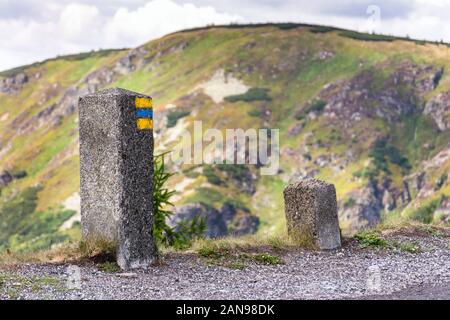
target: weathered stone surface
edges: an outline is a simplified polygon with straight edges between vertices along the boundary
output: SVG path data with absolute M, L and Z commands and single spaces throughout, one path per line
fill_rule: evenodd
M 450 111 L 450 90 L 439 94 L 432 98 L 426 105 L 424 110 L 424 114 L 429 115 L 432 117 L 441 131 L 445 131 L 450 129 L 450 117 L 449 119 Z
M 117 243 L 117 262 L 122 269 L 148 268 L 156 259 L 156 247 L 152 236 L 153 218 L 153 130 L 138 130 L 136 124 L 135 103 L 136 97 L 145 97 L 140 94 L 120 89 L 110 89 L 85 96 L 79 99 L 80 157 L 81 182 L 80 186 L 82 225 L 82 234 L 85 239 L 105 239 Z
M 286 187 L 284 191 L 285 209 L 288 231 L 289 235 L 303 245 L 324 250 L 337 248 L 341 246 L 341 241 L 337 210 L 337 206 L 336 193 L 334 185 L 315 179 L 306 179 L 292 183 Z

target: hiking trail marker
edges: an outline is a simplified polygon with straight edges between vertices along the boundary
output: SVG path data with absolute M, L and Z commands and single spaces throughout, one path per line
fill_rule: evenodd
M 155 241 L 152 235 L 153 225 L 153 118 L 152 99 L 144 95 L 117 88 L 109 89 L 84 96 L 79 99 L 80 164 L 81 223 L 83 240 L 107 240 L 117 245 L 117 263 L 124 270 L 143 268 L 147 270 L 157 257 Z

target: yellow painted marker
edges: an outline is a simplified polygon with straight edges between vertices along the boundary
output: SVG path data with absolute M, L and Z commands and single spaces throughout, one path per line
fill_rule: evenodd
M 139 118 L 141 119 L 137 119 L 137 128 L 140 130 L 152 130 L 153 128 L 153 121 L 152 119 L 144 118 Z
M 135 104 L 137 109 L 138 108 L 151 108 L 153 107 L 153 103 L 151 98 L 136 97 Z

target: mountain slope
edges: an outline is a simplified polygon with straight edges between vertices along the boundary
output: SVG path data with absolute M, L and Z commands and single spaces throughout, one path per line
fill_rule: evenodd
M 209 225 L 217 227 L 216 235 L 254 232 L 277 233 L 284 231 L 283 188 L 292 177 L 316 177 L 334 183 L 337 189 L 342 227 L 347 234 L 387 217 L 401 215 L 426 222 L 448 223 L 450 214 L 450 186 L 447 175 L 450 164 L 450 48 L 446 45 L 364 34 L 324 27 L 286 24 L 278 25 L 214 27 L 176 33 L 148 43 L 136 49 L 107 51 L 58 58 L 0 74 L 0 250 L 8 247 L 19 250 L 43 248 L 55 243 L 79 237 L 77 194 L 79 187 L 77 112 L 78 96 L 103 88 L 117 86 L 151 95 L 155 102 L 155 138 L 157 153 L 173 149 L 183 128 L 192 131 L 194 120 L 202 120 L 204 131 L 208 128 L 280 128 L 280 173 L 274 176 L 261 176 L 256 166 L 172 166 L 178 173 L 169 184 L 178 191 L 176 199 L 178 217 L 188 217 L 200 213 L 209 218 Z

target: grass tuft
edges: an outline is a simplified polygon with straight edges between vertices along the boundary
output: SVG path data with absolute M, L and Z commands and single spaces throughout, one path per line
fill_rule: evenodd
M 251 88 L 245 93 L 244 94 L 228 96 L 224 98 L 225 101 L 233 103 L 241 101 L 247 102 L 260 101 L 272 101 L 272 97 L 268 94 L 269 90 L 270 89 L 262 88 Z
M 410 242 L 403 242 L 393 241 L 391 244 L 391 246 L 403 252 L 414 253 L 418 253 L 422 252 L 420 245 Z
M 108 273 L 116 273 L 120 271 L 120 268 L 116 262 L 105 262 L 103 263 L 99 263 L 97 266 L 99 270 Z
M 387 242 L 387 241 L 380 237 L 380 235 L 375 231 L 372 230 L 368 231 L 364 231 L 360 232 L 355 235 L 355 239 L 360 243 L 361 247 L 365 248 L 370 247 L 386 247 L 388 243 Z
M 115 261 L 116 251 L 116 244 L 104 239 L 91 239 L 78 243 L 71 243 L 62 245 L 56 248 L 34 252 L 13 252 L 7 251 L 3 253 L 0 253 L 0 264 L 6 265 L 26 263 L 34 263 L 38 264 L 47 263 L 74 263 L 86 261 L 92 261 L 97 263 L 101 263 L 109 261 Z
M 248 263 L 255 263 L 265 265 L 277 265 L 284 264 L 284 260 L 280 257 L 270 252 L 270 250 L 278 250 L 291 248 L 294 246 L 287 237 L 269 238 L 261 238 L 257 236 L 248 236 L 236 238 L 226 238 L 215 240 L 203 240 L 197 241 L 192 248 L 202 257 L 207 259 L 208 263 L 234 269 L 241 270 L 245 268 Z
M 253 256 L 253 259 L 258 262 L 262 264 L 269 265 L 275 265 L 284 264 L 284 260 L 277 256 L 276 256 L 266 253 L 260 253 L 262 254 L 257 254 Z

